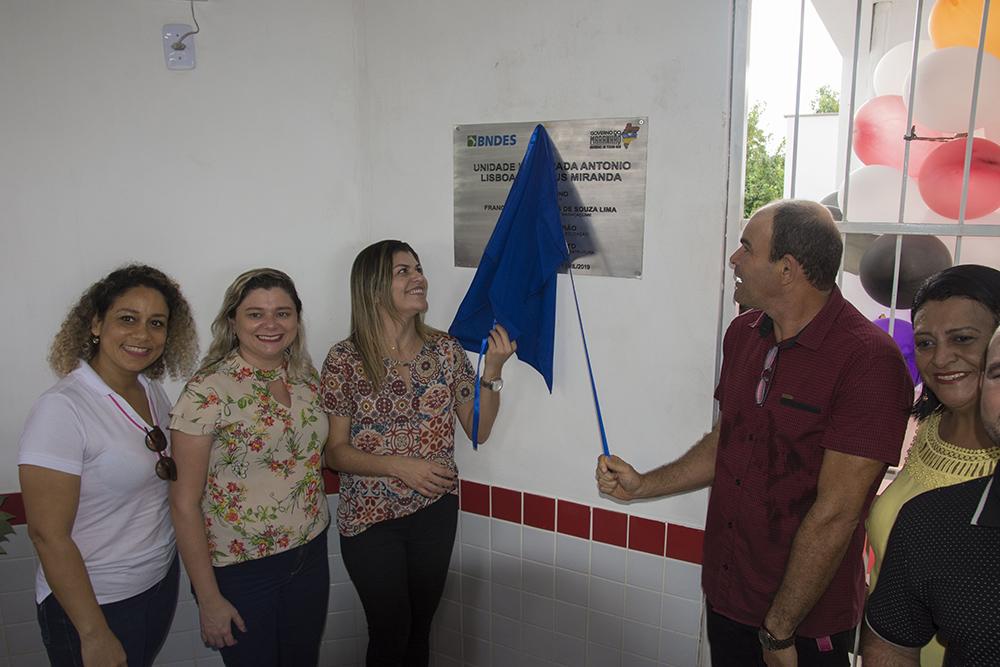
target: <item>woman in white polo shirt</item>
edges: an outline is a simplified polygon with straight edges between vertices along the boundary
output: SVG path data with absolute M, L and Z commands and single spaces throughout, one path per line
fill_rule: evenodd
M 20 440 L 19 473 L 29 532 L 41 562 L 36 583 L 39 625 L 52 665 L 151 665 L 166 636 L 176 605 L 179 573 L 167 497 L 169 481 L 176 478 L 176 468 L 168 450 L 167 430 L 170 402 L 157 380 L 166 372 L 176 378 L 184 377 L 197 359 L 197 340 L 190 310 L 176 283 L 157 269 L 139 264 L 116 270 L 89 288 L 67 316 L 52 345 L 48 362 L 61 379 L 38 399 L 29 416 Z

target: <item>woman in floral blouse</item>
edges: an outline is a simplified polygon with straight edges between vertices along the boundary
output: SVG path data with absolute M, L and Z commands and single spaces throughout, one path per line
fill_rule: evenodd
M 257 269 L 241 274 L 227 290 L 221 310 L 212 325 L 213 341 L 207 356 L 172 411 L 173 454 L 178 466 L 178 480 L 171 490 L 171 507 L 179 551 L 198 600 L 202 637 L 206 645 L 219 648 L 226 665 L 316 665 L 325 622 L 329 583 L 326 541 L 329 513 L 322 477 L 322 453 L 329 427 L 319 402 L 318 378 L 305 349 L 300 299 L 289 276 L 275 269 Z
M 342 475 L 337 519 L 344 562 L 364 606 L 369 630 L 367 665 L 428 665 L 430 624 L 443 590 L 457 525 L 457 470 L 454 457 L 455 415 L 467 434 L 471 434 L 475 373 L 464 350 L 455 339 L 424 324 L 422 316 L 427 310 L 427 282 L 416 254 L 408 244 L 387 239 L 369 246 L 357 256 L 351 271 L 351 337 L 333 346 L 322 368 L 322 402 L 329 415 L 330 433 L 326 454 L 327 464 Z M 501 368 L 517 347 L 499 325 L 491 333 L 484 369 L 479 422 L 479 441 L 487 440 L 498 411 Z

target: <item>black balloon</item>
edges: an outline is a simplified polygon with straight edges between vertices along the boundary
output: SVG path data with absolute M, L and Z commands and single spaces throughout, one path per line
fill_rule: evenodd
M 896 303 L 896 309 L 910 309 L 915 292 L 928 277 L 952 265 L 952 260 L 949 250 L 936 236 L 903 236 L 900 261 L 899 282 Z M 890 307 L 894 268 L 896 236 L 887 234 L 876 239 L 862 256 L 859 269 L 859 276 L 863 287 L 870 297 L 883 306 Z

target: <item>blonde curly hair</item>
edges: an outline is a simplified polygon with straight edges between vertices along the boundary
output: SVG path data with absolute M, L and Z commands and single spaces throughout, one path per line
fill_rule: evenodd
M 97 353 L 98 345 L 93 340 L 91 329 L 94 318 L 101 320 L 118 297 L 133 287 L 148 287 L 161 293 L 168 307 L 167 338 L 163 354 L 142 373 L 152 379 L 160 379 L 166 371 L 173 379 L 186 379 L 196 362 L 199 350 L 196 330 L 190 308 L 177 283 L 157 269 L 141 264 L 130 264 L 114 271 L 88 288 L 67 315 L 53 341 L 48 358 L 49 366 L 61 377 L 77 369 L 81 360 L 89 362 Z

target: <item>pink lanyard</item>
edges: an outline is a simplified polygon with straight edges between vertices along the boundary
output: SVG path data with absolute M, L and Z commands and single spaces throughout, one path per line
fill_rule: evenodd
M 116 400 L 113 395 L 109 394 L 108 397 L 125 417 L 138 428 L 148 435 L 150 431 L 134 420 L 122 407 Z M 153 407 L 150 402 L 149 406 L 150 408 L 150 413 L 154 424 L 154 428 L 159 426 L 158 425 Z

